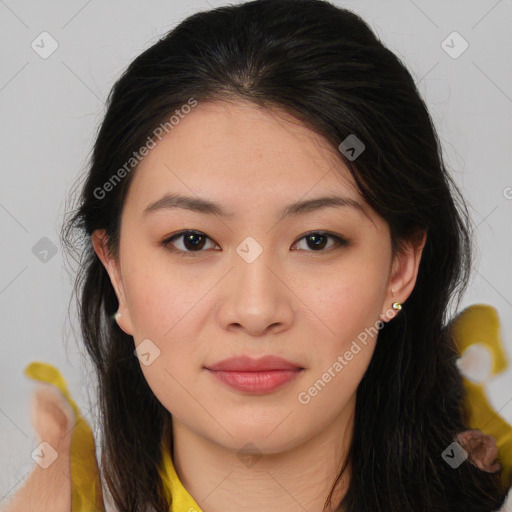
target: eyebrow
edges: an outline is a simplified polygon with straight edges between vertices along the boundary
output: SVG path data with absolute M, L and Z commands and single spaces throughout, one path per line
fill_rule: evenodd
M 158 200 L 148 205 L 143 212 L 143 217 L 154 211 L 179 208 L 192 211 L 198 213 L 212 215 L 216 215 L 226 218 L 232 218 L 234 214 L 226 211 L 222 205 L 199 197 L 185 196 L 177 194 L 167 194 Z M 331 195 L 307 200 L 298 201 L 283 208 L 280 212 L 279 221 L 290 216 L 302 215 L 319 210 L 323 208 L 332 207 L 340 208 L 344 207 L 348 207 L 352 208 L 366 216 L 365 208 L 357 200 L 347 197 Z

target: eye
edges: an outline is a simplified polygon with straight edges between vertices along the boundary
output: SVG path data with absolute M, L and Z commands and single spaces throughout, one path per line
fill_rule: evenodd
M 328 252 L 331 250 L 344 246 L 349 246 L 349 241 L 340 236 L 335 234 L 323 231 L 314 231 L 308 233 L 299 239 L 294 245 L 295 245 L 302 240 L 306 240 L 307 247 L 312 247 L 315 249 L 312 251 L 307 252 Z M 325 248 L 325 241 L 329 238 L 334 239 L 334 244 L 326 251 L 322 250 Z
M 194 253 L 205 252 L 201 250 L 205 247 L 205 240 L 212 240 L 202 232 L 191 230 L 184 230 L 162 241 L 161 245 L 166 248 L 181 255 L 188 256 L 194 256 Z M 308 247 L 313 248 L 313 251 L 306 252 L 327 252 L 336 248 L 349 245 L 349 241 L 338 235 L 323 231 L 314 231 L 308 233 L 295 242 L 292 247 L 298 244 L 299 241 L 305 240 Z M 325 240 L 330 239 L 334 240 L 334 244 L 326 251 L 325 250 Z M 171 247 L 174 241 L 182 238 L 182 248 Z M 219 247 L 217 244 L 215 247 Z
M 195 252 L 202 252 L 206 239 L 212 240 L 200 231 L 187 230 L 178 233 L 163 241 L 161 245 L 169 249 L 174 252 L 178 252 L 186 256 L 191 255 Z M 183 245 L 184 249 L 171 247 L 171 244 L 178 239 L 183 239 Z

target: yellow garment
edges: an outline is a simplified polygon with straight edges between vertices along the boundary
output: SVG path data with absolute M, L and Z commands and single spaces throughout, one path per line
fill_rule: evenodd
M 92 431 L 69 394 L 65 380 L 54 366 L 41 362 L 32 362 L 24 370 L 25 375 L 35 380 L 53 384 L 60 390 L 71 406 L 75 414 L 75 425 L 71 446 L 72 512 L 104 512 L 101 483 L 95 453 L 95 446 Z M 489 350 L 493 358 L 492 377 L 507 368 L 507 363 L 499 332 L 499 322 L 496 310 L 492 306 L 482 305 L 473 305 L 458 315 L 451 325 L 460 355 L 473 343 L 483 343 Z M 486 434 L 490 434 L 496 439 L 503 471 L 503 481 L 507 488 L 512 486 L 512 426 L 506 423 L 492 408 L 486 398 L 483 384 L 475 384 L 464 377 L 464 384 L 467 390 L 466 407 L 469 412 L 469 428 L 479 429 Z M 168 447 L 162 439 L 163 463 L 159 471 L 168 498 L 172 497 L 172 504 L 169 512 L 202 512 L 198 505 L 181 483 L 175 470 Z
M 166 495 L 168 501 L 172 500 L 170 512 L 202 512 L 198 505 L 182 484 L 175 470 L 169 448 L 164 439 L 162 441 L 163 461 L 162 468 L 159 468 L 159 472 L 163 482 Z
M 454 319 L 450 328 L 454 335 L 457 344 L 458 352 L 462 355 L 471 345 L 482 344 L 489 352 L 492 359 L 491 378 L 505 371 L 508 367 L 507 359 L 500 332 L 500 324 L 496 309 L 491 306 L 483 304 L 477 304 L 467 308 Z M 467 392 L 465 404 L 468 414 L 469 429 L 480 429 L 484 433 L 494 437 L 499 451 L 499 460 L 502 466 L 502 481 L 506 488 L 512 487 L 512 426 L 506 422 L 490 404 L 487 398 L 485 390 L 485 383 L 476 383 L 463 376 L 464 386 Z

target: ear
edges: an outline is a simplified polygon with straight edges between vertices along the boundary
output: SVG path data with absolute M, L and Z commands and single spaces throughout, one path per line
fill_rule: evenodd
M 122 330 L 129 335 L 133 335 L 133 328 L 126 300 L 126 297 L 119 263 L 111 254 L 108 248 L 107 243 L 108 238 L 104 229 L 96 230 L 92 233 L 92 243 L 94 250 L 106 269 L 115 292 L 119 303 L 117 323 Z
M 394 302 L 404 303 L 413 291 L 416 281 L 422 254 L 426 241 L 426 231 L 417 231 L 411 238 L 403 242 L 403 247 L 395 255 L 389 277 L 388 288 L 381 316 L 381 320 L 389 321 L 399 312 L 391 307 Z

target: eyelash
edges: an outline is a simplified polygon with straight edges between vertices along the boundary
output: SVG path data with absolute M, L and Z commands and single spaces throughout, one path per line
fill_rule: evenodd
M 181 256 L 188 257 L 192 256 L 193 257 L 197 256 L 200 252 L 206 252 L 202 250 L 192 251 L 178 249 L 171 247 L 171 243 L 175 240 L 188 234 L 194 234 L 211 240 L 210 238 L 200 231 L 190 230 L 185 230 L 179 232 L 164 240 L 160 243 L 163 247 Z M 336 245 L 326 250 L 323 249 L 318 251 L 308 250 L 306 252 L 320 253 L 329 252 L 333 250 L 348 246 L 351 243 L 346 239 L 338 235 L 325 231 L 310 231 L 297 240 L 293 245 L 304 239 L 314 235 L 318 235 L 331 238 L 335 241 Z

